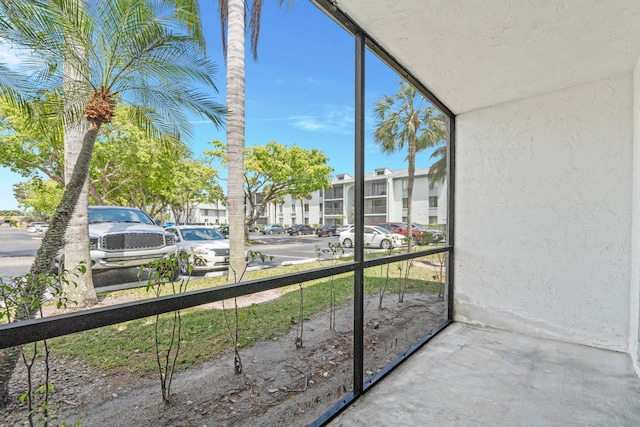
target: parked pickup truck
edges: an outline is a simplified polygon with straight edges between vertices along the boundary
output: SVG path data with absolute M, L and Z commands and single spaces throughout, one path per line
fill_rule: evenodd
M 167 258 L 177 253 L 177 249 L 174 235 L 155 223 L 147 214 L 138 208 L 111 206 L 89 206 L 88 211 L 89 245 L 92 266 L 93 270 L 104 269 L 138 267 L 142 266 L 153 260 Z M 58 270 L 64 268 L 64 253 L 58 256 Z M 175 277 L 178 273 L 176 268 Z

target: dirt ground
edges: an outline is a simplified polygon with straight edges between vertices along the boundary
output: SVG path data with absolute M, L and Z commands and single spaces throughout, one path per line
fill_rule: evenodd
M 351 302 L 336 309 L 336 331 L 329 331 L 329 313 L 324 311 L 304 321 L 303 349 L 295 349 L 295 327 L 285 336 L 240 350 L 245 373 L 240 375 L 233 374 L 233 355 L 229 354 L 174 375 L 172 387 L 172 403 L 161 404 L 160 382 L 157 378 L 140 377 L 134 373 L 107 373 L 93 367 L 83 366 L 79 361 L 62 359 L 52 354 L 52 380 L 56 389 L 50 401 L 58 408 L 58 419 L 49 425 L 73 425 L 80 421 L 82 426 L 294 426 L 309 424 L 319 417 L 352 389 L 353 324 L 352 307 Z M 365 365 L 366 377 L 376 373 L 410 346 L 445 320 L 444 301 L 435 294 L 407 294 L 403 303 L 398 303 L 396 293 L 385 296 L 383 310 L 378 310 L 377 296 L 367 296 L 365 312 Z M 0 413 L 0 426 L 25 426 L 25 405 L 19 403 L 18 396 L 26 389 L 25 373 L 22 367 L 13 376 L 11 390 L 16 402 Z

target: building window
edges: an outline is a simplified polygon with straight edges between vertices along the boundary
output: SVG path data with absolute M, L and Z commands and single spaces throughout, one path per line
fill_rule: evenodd
M 438 206 L 438 197 L 436 196 L 430 196 L 429 199 L 429 207 L 432 208 L 437 208 Z
M 297 205 L 293 204 L 291 206 L 291 212 L 294 213 L 296 212 L 296 206 Z
M 405 196 L 402 200 L 402 208 L 404 209 L 408 209 L 408 198 L 406 197 Z
M 429 216 L 429 224 L 438 224 L 438 220 L 437 216 Z
M 344 186 L 340 185 L 328 189 L 325 193 L 325 198 L 328 199 L 339 199 L 343 198 L 343 187 Z
M 202 212 L 203 216 L 209 216 L 209 210 L 207 209 L 203 209 Z
M 309 210 L 309 205 L 310 204 L 306 203 L 304 205 L 304 212 L 307 212 L 308 214 Z
M 402 181 L 402 190 L 407 190 L 408 183 L 408 179 L 407 178 L 403 178 Z
M 322 212 L 323 210 L 323 203 L 319 203 L 319 211 Z
M 370 184 L 370 191 L 365 194 L 367 196 L 382 196 L 386 195 L 386 190 L 387 188 L 386 181 L 377 181 Z
M 283 213 L 283 204 L 280 204 L 279 207 L 279 213 Z

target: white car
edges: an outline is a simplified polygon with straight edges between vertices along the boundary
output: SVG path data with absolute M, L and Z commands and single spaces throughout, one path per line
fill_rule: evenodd
M 383 249 L 389 249 L 398 247 L 407 244 L 404 235 L 393 233 L 383 228 L 376 226 L 364 226 L 364 241 L 365 247 L 375 247 Z M 339 241 L 341 245 L 346 248 L 350 248 L 354 246 L 355 236 L 354 227 L 352 227 L 347 230 L 340 233 Z
M 43 222 L 31 222 L 33 223 L 28 223 L 27 226 L 26 230 L 31 233 L 42 232 L 46 231 L 46 228 L 47 230 L 49 226 L 47 223 Z
M 40 224 L 35 226 L 35 232 L 38 233 L 43 234 L 47 232 L 49 228 L 49 224 L 43 223 L 45 224 Z
M 205 226 L 179 226 L 167 227 L 166 230 L 175 235 L 178 257 L 179 255 L 179 270 L 182 275 L 189 275 L 189 264 L 193 265 L 193 271 L 207 271 L 228 269 L 229 261 L 229 240 L 225 237 L 213 227 Z
M 347 231 L 355 225 L 353 224 L 344 224 L 342 225 L 341 225 L 336 228 L 336 232 L 339 234 L 345 231 Z

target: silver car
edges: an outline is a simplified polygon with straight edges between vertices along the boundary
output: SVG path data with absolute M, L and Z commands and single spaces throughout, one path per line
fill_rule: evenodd
M 182 275 L 189 275 L 189 263 L 193 266 L 193 271 L 201 271 L 224 270 L 228 269 L 229 261 L 229 241 L 219 232 L 215 228 L 207 226 L 179 226 L 167 227 L 166 230 L 175 236 L 179 258 L 179 270 Z

